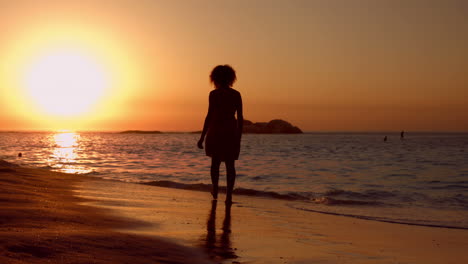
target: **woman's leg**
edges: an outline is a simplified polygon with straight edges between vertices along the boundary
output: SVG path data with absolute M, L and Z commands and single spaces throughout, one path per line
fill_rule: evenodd
M 232 194 L 234 187 L 236 175 L 235 165 L 235 161 L 233 160 L 228 160 L 226 161 L 225 162 L 226 166 L 227 178 L 227 183 L 226 202 L 230 203 L 231 201 L 232 203 Z
M 213 157 L 212 159 L 211 170 L 212 192 L 213 199 L 217 199 L 218 191 L 219 174 L 219 170 L 221 162 L 219 159 Z

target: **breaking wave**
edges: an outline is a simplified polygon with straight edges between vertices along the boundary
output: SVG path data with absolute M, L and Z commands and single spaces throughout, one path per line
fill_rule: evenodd
M 433 227 L 439 228 L 458 229 L 468 230 L 467 224 L 460 223 L 460 225 L 455 225 L 442 221 L 422 219 L 398 218 L 400 219 L 382 216 L 372 216 L 339 212 L 327 211 L 325 210 L 308 208 L 298 205 L 294 205 L 290 204 L 289 207 L 295 209 L 310 212 L 331 215 L 341 216 L 345 217 L 349 217 L 366 220 L 382 222 L 397 224 L 412 225 L 416 226 Z
M 285 200 L 310 200 L 310 198 L 304 195 L 293 193 L 282 194 L 280 193 L 268 191 L 262 191 L 253 189 L 241 188 L 236 188 L 233 192 L 234 194 L 241 195 L 261 197 L 266 197 Z M 190 190 L 207 192 L 211 192 L 212 184 L 197 183 L 193 184 L 181 183 L 172 181 L 160 180 L 162 181 L 157 181 L 145 182 L 141 184 L 162 187 L 188 190 Z M 219 186 L 219 192 L 224 193 L 226 192 L 226 186 Z
M 270 198 L 293 201 L 306 201 L 318 204 L 327 205 L 365 205 L 369 206 L 376 205 L 385 205 L 385 203 L 371 200 L 367 200 L 350 199 L 351 197 L 344 199 L 332 198 L 331 196 L 338 194 L 348 193 L 348 197 L 353 192 L 349 192 L 338 190 L 332 190 L 328 192 L 323 196 L 312 192 L 300 193 L 291 192 L 287 193 L 281 193 L 270 191 L 266 191 L 244 188 L 236 188 L 233 192 L 235 195 L 240 195 Z M 141 184 L 160 187 L 199 191 L 206 192 L 211 192 L 211 184 L 198 183 L 190 184 L 164 180 L 159 181 L 142 182 Z M 219 192 L 224 193 L 226 192 L 226 186 L 219 186 Z M 354 196 L 359 197 L 367 197 L 365 194 L 354 193 Z

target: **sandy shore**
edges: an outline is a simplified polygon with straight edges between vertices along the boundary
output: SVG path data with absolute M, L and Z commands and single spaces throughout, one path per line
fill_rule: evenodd
M 226 207 L 222 201 L 213 204 L 208 193 L 117 182 L 30 169 L 12 167 L 8 164 L 0 164 L 0 203 L 2 207 L 0 217 L 2 235 L 0 242 L 0 263 L 211 263 L 314 263 L 468 263 L 468 230 L 462 230 L 393 224 L 293 210 L 295 202 L 272 199 L 236 196 L 232 207 Z
M 152 224 L 124 230 L 130 234 L 140 234 L 168 238 L 187 246 L 194 246 L 204 250 L 215 262 L 230 263 L 423 263 L 468 263 L 468 230 L 463 230 L 395 224 L 338 216 L 307 212 L 294 209 L 295 202 L 281 200 L 240 196 L 235 197 L 235 203 L 228 209 L 224 204 L 222 195 L 215 207 L 211 202 L 209 193 L 141 185 L 97 180 L 81 182 L 79 196 L 95 199 L 92 205 L 113 210 L 116 215 L 121 215 Z
M 0 264 L 13 263 L 133 263 L 212 263 L 201 251 L 182 246 L 174 243 L 152 237 L 123 233 L 114 230 L 145 226 L 141 222 L 116 216 L 105 209 L 92 207 L 83 204 L 85 199 L 73 196 L 75 186 L 82 181 L 90 180 L 89 178 L 46 171 L 42 170 L 22 168 L 0 161 Z

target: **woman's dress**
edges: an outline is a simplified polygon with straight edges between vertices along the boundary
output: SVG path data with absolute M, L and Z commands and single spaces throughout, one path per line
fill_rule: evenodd
M 242 100 L 239 92 L 231 88 L 219 88 L 210 92 L 209 99 L 208 122 L 208 129 L 205 144 L 206 155 L 223 161 L 230 160 L 238 160 L 240 149 L 240 136 L 242 131 L 239 131 L 235 114 L 242 106 Z

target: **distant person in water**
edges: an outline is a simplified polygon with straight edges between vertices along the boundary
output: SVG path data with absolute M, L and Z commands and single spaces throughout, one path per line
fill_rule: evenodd
M 400 139 L 403 140 L 404 138 L 404 131 L 401 131 L 400 135 Z
M 213 199 L 217 199 L 218 192 L 219 170 L 221 162 L 225 162 L 227 177 L 226 203 L 232 203 L 232 194 L 236 178 L 235 163 L 239 156 L 241 139 L 243 126 L 243 114 L 241 94 L 232 87 L 237 78 L 234 69 L 228 65 L 218 65 L 212 71 L 210 75 L 210 80 L 215 88 L 209 95 L 209 106 L 207 115 L 205 119 L 202 133 L 198 145 L 199 149 L 203 149 L 203 144 L 206 135 L 205 148 L 206 155 L 212 157 L 211 170 L 212 192 Z M 237 121 L 234 115 L 237 113 Z
M 387 140 L 387 136 L 385 136 L 383 140 L 385 143 Z

